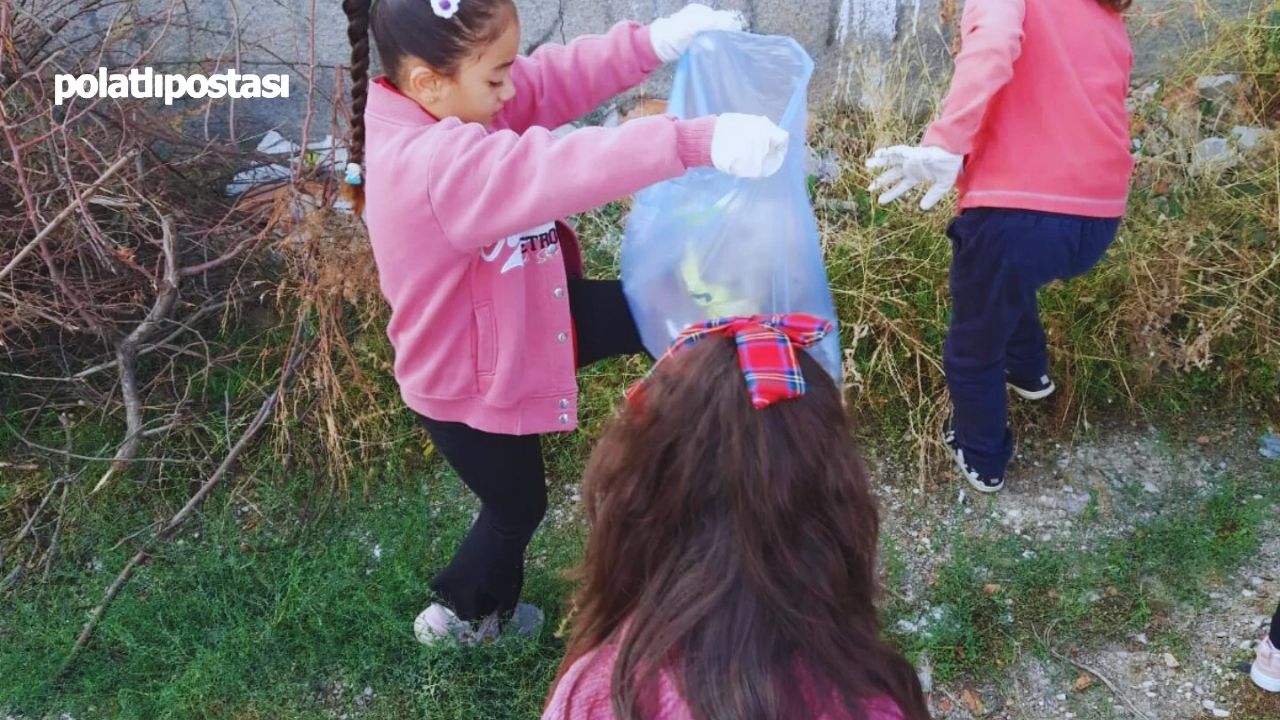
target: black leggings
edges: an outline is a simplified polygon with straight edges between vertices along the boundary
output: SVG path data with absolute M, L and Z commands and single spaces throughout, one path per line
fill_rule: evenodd
M 439 599 L 465 620 L 476 620 L 496 611 L 505 616 L 516 607 L 523 584 L 525 550 L 546 512 L 547 494 L 539 435 L 516 436 L 487 433 L 456 422 L 441 422 L 419 416 L 434 444 L 470 490 L 479 497 L 483 508 L 449 565 L 432 579 L 430 586 Z M 619 281 L 568 280 L 571 312 L 577 337 L 577 363 L 580 368 L 607 358 L 645 352 Z
M 1273 646 L 1280 649 L 1280 605 L 1278 605 L 1271 622 L 1269 637 Z

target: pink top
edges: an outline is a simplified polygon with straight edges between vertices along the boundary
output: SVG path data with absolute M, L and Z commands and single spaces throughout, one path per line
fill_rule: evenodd
M 609 97 L 640 83 L 659 65 L 645 26 L 621 22 L 605 35 L 583 37 L 566 46 L 545 45 L 510 69 L 516 92 L 490 128 L 453 118 L 435 119 L 383 80 L 371 82 L 366 110 L 365 215 L 383 293 L 392 308 L 388 334 L 395 352 L 394 373 L 407 406 L 435 420 L 460 422 L 487 432 L 522 435 L 575 429 L 578 400 L 565 257 L 576 258 L 576 239 L 560 217 L 588 210 L 710 162 L 714 117 L 682 121 L 664 115 L 639 119 L 615 128 L 584 128 L 557 139 L 549 129 L 579 118 Z
M 953 80 L 938 120 L 930 126 L 922 143 L 968 157 L 958 185 L 960 207 L 1018 208 L 1094 217 L 1120 217 L 1125 211 L 1133 164 L 1126 99 L 1133 56 L 1123 17 L 1101 5 L 1097 0 L 966 0 L 962 20 L 962 49 L 956 60 Z
M 542 720 L 614 720 L 611 702 L 611 678 L 617 654 L 617 646 L 612 644 L 588 653 L 571 665 L 557 684 L 542 716 Z M 646 720 L 692 720 L 693 716 L 671 677 L 665 672 L 659 675 L 655 712 L 647 716 Z M 897 706 L 886 697 L 867 701 L 868 720 L 902 720 L 903 716 Z M 814 708 L 813 720 L 840 720 L 847 717 L 839 708 Z

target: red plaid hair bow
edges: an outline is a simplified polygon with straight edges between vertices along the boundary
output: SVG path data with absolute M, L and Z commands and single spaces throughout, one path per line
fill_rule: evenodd
M 805 394 L 806 385 L 794 347 L 809 348 L 819 342 L 834 329 L 830 322 L 810 315 L 794 314 L 741 316 L 712 320 L 689 327 L 674 341 L 658 363 L 709 336 L 730 336 L 736 340 L 739 361 L 753 405 L 756 409 L 761 409 L 781 400 L 797 398 Z M 626 392 L 627 401 L 634 404 L 643 391 L 645 380 L 641 380 Z

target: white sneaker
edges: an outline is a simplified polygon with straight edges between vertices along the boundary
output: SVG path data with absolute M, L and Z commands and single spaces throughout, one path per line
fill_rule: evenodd
M 494 641 L 501 635 L 514 635 L 522 637 L 532 637 L 540 630 L 545 620 L 543 612 L 534 605 L 519 603 L 506 623 L 501 622 L 498 613 L 491 613 L 476 623 L 471 623 L 461 619 L 453 611 L 436 602 L 419 614 L 414 623 L 414 632 L 419 642 L 429 645 L 442 641 L 453 641 L 467 646 Z
M 1250 675 L 1253 682 L 1259 687 L 1268 692 L 1280 692 L 1280 651 L 1271 642 L 1269 636 L 1258 643 L 1255 653 L 1255 659 L 1251 667 Z
M 434 603 L 419 614 L 414 622 L 414 633 L 419 642 L 429 645 L 444 641 L 452 641 L 464 644 L 473 644 L 476 640 L 476 631 L 470 623 L 459 618 L 452 610 L 438 603 Z
M 944 425 L 943 436 L 944 441 L 952 451 L 954 463 L 961 476 L 975 489 L 983 493 L 992 493 L 997 492 L 1003 488 L 1004 482 L 1002 478 L 990 478 L 984 477 L 976 470 L 970 467 L 964 457 L 964 451 L 959 445 L 952 421 L 948 420 Z
M 505 635 L 515 635 L 521 637 L 532 637 L 536 635 L 543 625 L 545 621 L 544 613 L 534 605 L 523 603 L 519 603 L 510 618 L 504 625 L 501 632 Z

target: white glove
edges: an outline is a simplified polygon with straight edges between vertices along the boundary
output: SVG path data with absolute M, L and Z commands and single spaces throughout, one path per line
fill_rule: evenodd
M 764 116 L 733 113 L 726 113 L 717 116 L 711 144 L 711 159 L 716 170 L 741 178 L 761 178 L 770 176 L 780 169 L 785 159 L 789 143 L 789 133 Z
M 963 165 L 963 157 L 934 146 L 895 146 L 876 150 L 866 164 L 867 168 L 887 168 L 868 188 L 873 191 L 886 187 L 896 182 L 897 184 L 879 197 L 880 204 L 888 204 L 918 185 L 925 184 L 928 189 L 920 203 L 921 210 L 930 210 L 949 192 L 953 189 Z
M 655 20 L 650 26 L 650 39 L 656 54 L 665 63 L 673 61 L 680 57 L 689 47 L 698 33 L 712 30 L 741 31 L 747 26 L 745 20 L 739 12 L 724 10 L 714 10 L 704 4 L 694 3 L 685 6 L 671 15 Z

